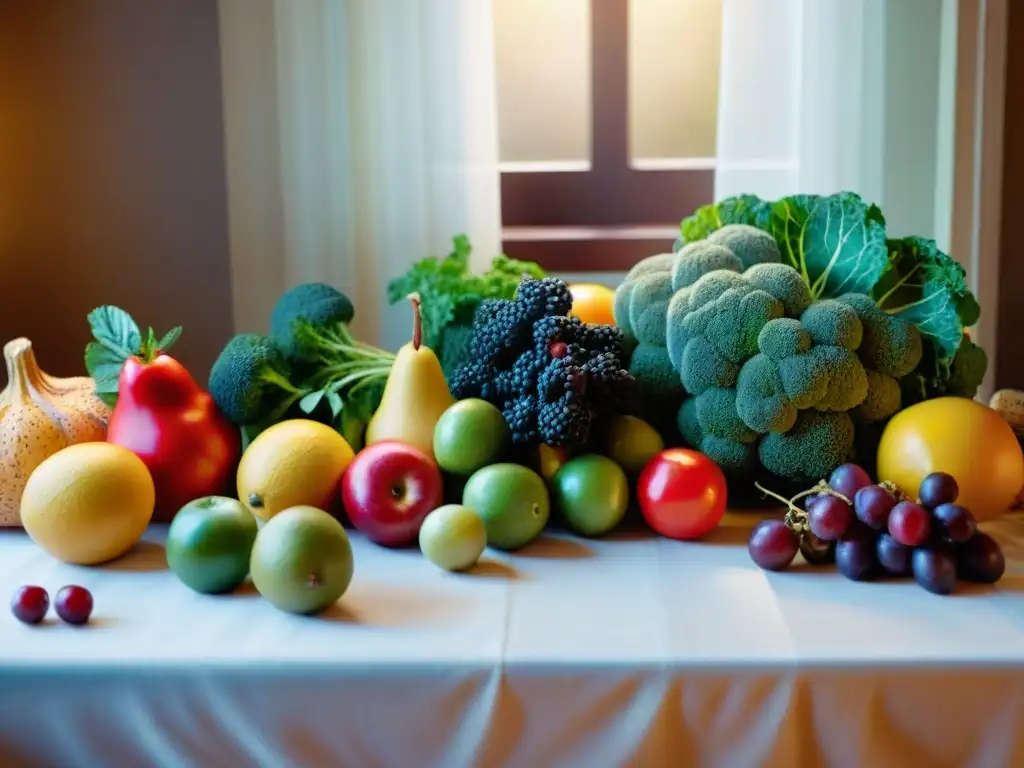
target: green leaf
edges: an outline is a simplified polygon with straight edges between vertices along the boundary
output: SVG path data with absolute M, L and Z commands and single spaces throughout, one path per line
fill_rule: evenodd
M 93 380 L 95 386 L 96 394 L 111 406 L 116 402 L 118 390 L 118 379 L 126 358 L 98 342 L 89 342 L 85 350 L 85 366 L 88 373 Z
M 124 359 L 138 353 L 142 342 L 142 336 L 138 327 L 129 314 L 122 309 L 111 305 L 104 305 L 93 310 L 86 316 L 92 333 L 96 341 L 114 352 L 120 353 Z
M 676 251 L 687 243 L 705 239 L 713 232 L 729 224 L 745 224 L 771 231 L 772 217 L 771 204 L 753 195 L 741 195 L 724 199 L 718 202 L 698 208 L 692 215 L 682 220 L 680 227 L 681 236 Z
M 869 206 L 855 193 L 842 193 L 830 196 L 800 195 L 783 198 L 772 205 L 772 230 L 785 260 L 799 272 L 816 299 L 836 297 L 846 293 L 870 294 L 887 268 L 889 261 L 884 220 L 877 206 Z
M 312 414 L 318 407 L 325 394 L 324 389 L 318 389 L 302 397 L 299 403 L 300 409 L 307 414 Z
M 327 391 L 327 397 L 328 403 L 331 409 L 332 415 L 335 419 L 344 411 L 344 401 L 338 392 L 334 391 Z
M 933 240 L 917 237 L 888 240 L 888 269 L 875 288 L 873 295 L 881 308 L 888 313 L 899 316 L 917 326 L 923 336 L 933 341 L 939 360 L 950 360 L 957 354 L 962 342 L 964 328 L 977 322 L 980 309 L 966 282 L 966 273 L 963 267 L 951 257 L 941 251 Z
M 161 352 L 165 353 L 175 344 L 182 334 L 182 326 L 175 326 L 162 336 L 157 343 L 157 347 Z

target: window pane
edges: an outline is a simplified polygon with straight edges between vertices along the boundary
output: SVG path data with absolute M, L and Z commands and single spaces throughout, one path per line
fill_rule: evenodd
M 722 0 L 629 0 L 629 110 L 630 156 L 638 161 L 663 159 L 714 158 L 715 152 L 721 34 Z
M 501 162 L 588 161 L 590 156 L 591 85 L 590 66 L 590 0 L 494 0 L 495 33 L 500 155 Z

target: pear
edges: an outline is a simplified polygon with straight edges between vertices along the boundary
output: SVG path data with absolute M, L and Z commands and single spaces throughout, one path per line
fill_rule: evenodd
M 413 294 L 408 297 L 412 304 L 414 316 L 412 340 L 399 350 L 392 365 L 379 406 L 366 428 L 365 445 L 391 440 L 414 446 L 434 459 L 433 438 L 435 427 L 441 416 L 454 402 L 437 356 L 434 351 L 422 344 L 422 321 L 419 295 Z

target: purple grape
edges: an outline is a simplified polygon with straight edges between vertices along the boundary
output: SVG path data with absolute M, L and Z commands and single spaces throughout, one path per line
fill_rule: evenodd
M 977 528 L 977 523 L 970 511 L 959 505 L 951 503 L 945 503 L 937 506 L 932 510 L 933 521 L 945 537 L 954 543 L 961 544 L 968 542 L 975 535 Z
M 869 527 L 876 530 L 882 530 L 886 529 L 890 512 L 896 504 L 896 498 L 885 488 L 878 485 L 869 485 L 858 490 L 854 498 L 854 508 L 857 519 Z
M 813 534 L 824 541 L 835 541 L 842 537 L 854 519 L 853 511 L 849 504 L 837 497 L 826 494 L 822 494 L 810 507 L 808 511 L 808 526 Z
M 894 576 L 911 576 L 912 569 L 911 562 L 913 550 L 900 543 L 888 534 L 881 534 L 878 538 L 876 548 L 876 555 L 879 563 L 885 571 Z
M 845 537 L 836 543 L 836 550 L 835 555 L 837 571 L 847 578 L 856 581 L 866 580 L 873 576 L 877 566 L 876 553 L 876 546 L 872 537 L 857 535 L 853 537 Z
M 998 543 L 990 535 L 979 531 L 967 542 L 959 547 L 957 554 L 957 568 L 959 577 L 965 580 L 980 583 L 994 583 L 1002 577 L 1005 571 L 1005 557 Z
M 955 502 L 959 494 L 959 488 L 957 482 L 951 475 L 941 472 L 934 472 L 925 477 L 919 487 L 918 495 L 920 503 L 927 508 L 932 509 L 941 505 Z
M 799 538 L 795 532 L 780 519 L 761 520 L 752 530 L 748 543 L 748 551 L 753 561 L 760 567 L 767 570 L 781 570 L 787 567 L 794 559 L 799 549 Z
M 822 565 L 835 562 L 835 547 L 834 542 L 825 541 L 819 538 L 809 531 L 805 531 L 800 537 L 799 550 L 806 562 L 812 565 Z
M 843 495 L 848 499 L 852 500 L 860 488 L 870 485 L 872 481 L 867 472 L 857 464 L 847 463 L 836 468 L 832 473 L 829 480 L 829 486 L 834 490 Z
M 932 547 L 914 549 L 912 557 L 912 572 L 917 583 L 925 589 L 935 594 L 944 595 L 950 594 L 955 588 L 957 580 L 957 563 L 951 547 L 939 545 Z
M 888 521 L 888 532 L 898 541 L 906 546 L 913 547 L 924 545 L 929 539 L 931 532 L 931 518 L 927 510 L 922 506 L 913 502 L 904 501 L 897 504 L 890 513 Z

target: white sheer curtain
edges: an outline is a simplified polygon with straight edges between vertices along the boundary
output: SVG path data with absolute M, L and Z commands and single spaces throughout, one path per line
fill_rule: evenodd
M 239 330 L 264 330 L 271 304 L 285 287 L 307 279 L 329 282 L 350 294 L 356 306 L 355 331 L 365 338 L 395 349 L 408 337 L 408 308 L 386 306 L 386 283 L 424 255 L 449 253 L 453 234 L 469 234 L 478 267 L 500 250 L 500 211 L 492 17 L 489 0 L 220 0 L 235 322 Z

